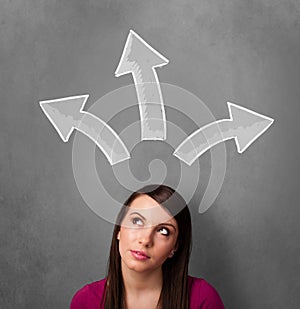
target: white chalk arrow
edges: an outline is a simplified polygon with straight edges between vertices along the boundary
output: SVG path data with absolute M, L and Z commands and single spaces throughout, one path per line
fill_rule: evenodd
M 119 64 L 115 72 L 115 76 L 118 77 L 125 74 L 131 73 L 133 77 L 138 100 L 141 123 L 141 140 L 166 140 L 166 119 L 165 112 L 161 90 L 157 74 L 155 68 L 165 65 L 169 62 L 168 60 L 148 44 L 137 34 L 132 30 L 130 30 Z
M 77 96 L 45 101 L 41 101 L 40 105 L 43 111 L 58 133 L 64 142 L 67 142 L 74 129 L 75 129 L 81 132 L 91 139 L 101 150 L 105 155 L 111 165 L 112 165 L 130 158 L 130 154 L 121 139 L 113 129 L 101 119 L 90 113 L 82 110 L 88 98 L 88 95 L 80 95 L 82 96 Z
M 197 130 L 185 139 L 176 149 L 173 154 L 188 165 L 192 165 L 195 160 L 212 147 L 221 142 L 234 138 L 239 153 L 242 153 L 272 125 L 274 119 L 268 117 L 255 112 L 235 104 L 227 102 L 230 116 L 230 119 L 219 120 L 211 123 Z

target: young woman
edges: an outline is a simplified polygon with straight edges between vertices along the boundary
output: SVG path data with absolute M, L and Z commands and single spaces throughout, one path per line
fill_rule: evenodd
M 112 238 L 107 277 L 101 280 L 87 285 L 80 289 L 74 296 L 71 303 L 70 309 L 195 309 L 224 309 L 224 305 L 215 289 L 203 279 L 188 276 L 188 266 L 191 248 L 191 219 L 189 210 L 183 198 L 171 188 L 164 185 L 149 185 L 132 194 L 125 203 L 118 216 Z

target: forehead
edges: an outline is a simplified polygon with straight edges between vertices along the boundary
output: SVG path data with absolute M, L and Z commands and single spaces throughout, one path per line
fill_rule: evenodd
M 171 223 L 177 226 L 177 222 L 176 221 L 165 208 L 164 208 L 157 202 L 149 196 L 145 194 L 144 194 L 134 199 L 130 205 L 129 210 L 127 215 L 130 215 L 134 213 L 137 213 L 141 215 L 153 224 L 158 224 L 166 222 Z

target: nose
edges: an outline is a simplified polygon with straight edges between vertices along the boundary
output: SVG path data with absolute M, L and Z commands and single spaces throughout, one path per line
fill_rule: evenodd
M 141 243 L 144 247 L 148 248 L 153 246 L 153 232 L 151 228 L 144 228 L 140 230 L 139 238 L 138 241 L 140 245 Z

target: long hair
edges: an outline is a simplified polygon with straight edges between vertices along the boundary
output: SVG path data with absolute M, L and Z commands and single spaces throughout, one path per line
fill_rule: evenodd
M 119 251 L 119 243 L 117 236 L 121 226 L 121 222 L 127 213 L 131 203 L 139 196 L 145 194 L 149 196 L 162 206 L 167 209 L 170 214 L 174 217 L 177 223 L 179 232 L 176 245 L 177 249 L 172 258 L 168 258 L 162 265 L 163 282 L 162 289 L 158 303 L 159 307 L 165 309 L 189 309 L 188 274 L 188 266 L 191 249 L 191 218 L 190 213 L 185 201 L 176 191 L 169 187 L 164 185 L 149 185 L 133 193 L 126 201 L 121 209 L 116 222 L 113 233 L 108 264 L 107 278 L 105 288 L 105 294 L 102 299 L 102 306 L 106 309 L 126 309 L 125 292 L 121 266 L 121 257 Z

